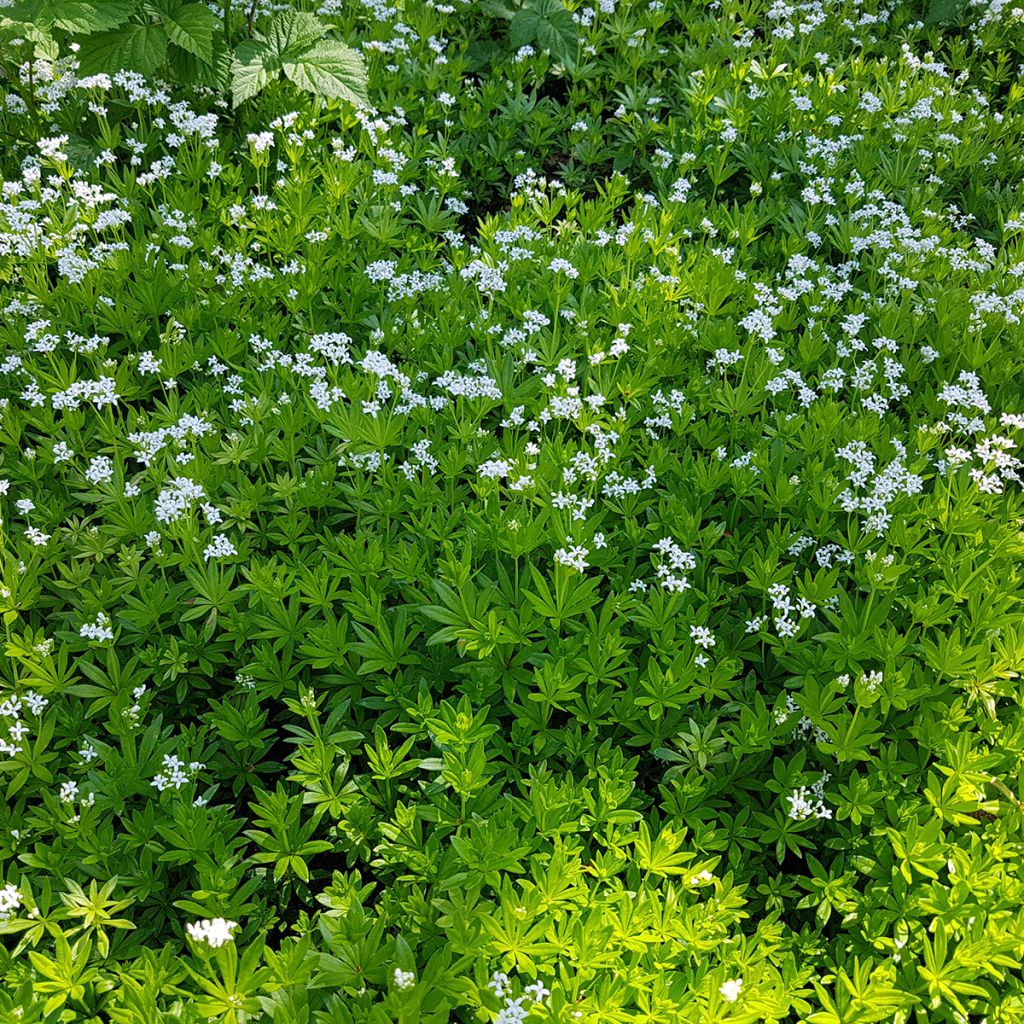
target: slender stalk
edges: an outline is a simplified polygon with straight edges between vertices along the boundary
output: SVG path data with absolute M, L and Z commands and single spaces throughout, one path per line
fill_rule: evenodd
M 30 45 L 28 67 L 28 103 L 30 110 L 30 114 L 34 125 L 38 125 L 38 112 L 35 93 L 34 68 L 34 47 Z

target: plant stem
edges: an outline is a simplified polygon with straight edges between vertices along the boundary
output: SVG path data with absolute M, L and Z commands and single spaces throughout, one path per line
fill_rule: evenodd
M 34 74 L 34 47 L 30 46 L 28 65 L 28 102 L 32 121 L 34 125 L 38 125 L 38 113 L 35 93 Z

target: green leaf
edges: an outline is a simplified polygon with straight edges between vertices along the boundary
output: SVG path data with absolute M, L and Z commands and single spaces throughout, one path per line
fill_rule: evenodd
M 299 56 L 326 33 L 328 27 L 314 15 L 308 13 L 286 12 L 275 16 L 260 37 L 266 43 L 268 51 L 278 57 L 282 62 L 289 57 Z
M 467 70 L 475 73 L 491 67 L 501 52 L 501 46 L 493 40 L 474 40 L 467 46 L 465 57 Z
M 313 15 L 293 12 L 276 16 L 263 34 L 257 39 L 241 43 L 236 50 L 232 78 L 233 101 L 236 106 L 259 92 L 282 71 L 296 85 L 318 96 L 348 100 L 361 105 L 368 105 L 366 68 L 360 54 L 340 41 L 320 39 L 328 28 Z
M 212 60 L 208 62 L 198 57 L 179 46 L 173 46 L 169 51 L 168 59 L 170 68 L 176 80 L 199 86 L 204 86 L 219 90 L 227 88 L 231 82 L 232 63 L 230 54 L 220 33 L 213 37 Z
M 95 159 L 98 154 L 96 147 L 86 138 L 76 133 L 71 133 L 63 148 L 68 157 L 68 162 L 74 167 L 83 173 L 91 171 L 95 166 Z
M 201 3 L 180 4 L 174 0 L 162 0 L 147 5 L 161 21 L 170 42 L 183 49 L 208 65 L 214 62 L 214 37 L 220 27 L 220 20 L 208 7 Z
M 0 45 L 19 38 L 31 44 L 36 59 L 41 58 L 52 61 L 59 57 L 60 47 L 46 26 L 22 21 L 17 21 L 0 16 Z M 4 621 L 16 621 L 16 612 L 13 618 L 8 619 L 10 612 L 4 612 Z
M 56 27 L 77 34 L 88 34 L 120 27 L 132 16 L 137 5 L 133 0 L 60 0 L 54 5 L 59 13 L 54 23 Z
M 931 0 L 926 21 L 926 25 L 938 25 L 958 22 L 967 7 L 965 0 Z
M 359 106 L 368 106 L 367 79 L 365 64 L 361 55 L 349 46 L 336 40 L 323 40 L 310 47 L 299 60 L 284 63 L 284 74 L 298 86 L 316 95 L 329 98 L 346 100 Z
M 20 23 L 40 25 L 44 20 L 44 14 L 49 6 L 45 0 L 18 0 L 8 8 L 4 9 L 3 17 Z
M 81 71 L 83 75 L 127 69 L 136 71 L 148 76 L 154 75 L 163 64 L 167 53 L 168 38 L 163 28 L 155 24 L 133 24 L 117 30 L 100 34 L 83 46 L 80 57 Z
M 236 50 L 232 65 L 232 96 L 235 107 L 256 95 L 269 84 L 280 65 L 273 67 L 275 59 L 264 43 L 252 39 L 240 43 Z
M 514 49 L 532 43 L 537 44 L 571 70 L 574 64 L 578 40 L 577 31 L 570 12 L 559 0 L 535 0 L 531 4 L 516 13 L 510 24 L 510 41 Z
M 516 8 L 500 0 L 479 0 L 477 7 L 484 13 L 490 16 L 510 20 L 515 17 L 517 12 Z
M 116 28 L 124 24 L 135 11 L 137 5 L 135 0 L 22 0 L 4 11 L 4 15 L 14 20 L 27 22 L 38 27 L 53 27 L 78 35 L 86 35 Z

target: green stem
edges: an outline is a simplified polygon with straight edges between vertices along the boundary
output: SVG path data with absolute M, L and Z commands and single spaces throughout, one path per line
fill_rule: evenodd
M 28 103 L 30 110 L 30 115 L 34 126 L 38 127 L 38 112 L 35 94 L 34 69 L 34 47 L 29 50 L 28 71 Z

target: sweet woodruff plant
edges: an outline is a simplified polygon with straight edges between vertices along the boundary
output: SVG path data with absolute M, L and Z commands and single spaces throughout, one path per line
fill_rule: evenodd
M 461 1022 L 951 1024 L 1024 1021 L 1022 883 L 1024 295 L 1022 12 L 1002 3 L 575 1 L 230 3 L 22 0 L 0 6 L 0 824 L 0 1017 L 25 1024 L 404 1024 Z

